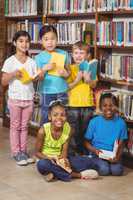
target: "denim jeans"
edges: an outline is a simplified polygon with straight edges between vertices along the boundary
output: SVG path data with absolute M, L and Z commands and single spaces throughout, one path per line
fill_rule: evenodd
M 99 175 L 104 176 L 111 175 L 115 176 L 119 176 L 123 174 L 124 169 L 122 164 L 121 161 L 120 161 L 116 163 L 112 163 L 106 160 L 100 158 L 94 154 L 93 153 L 88 157 L 90 157 L 92 164 L 94 168 L 94 169 L 98 171 Z
M 80 153 L 83 153 L 83 147 L 84 135 L 88 126 L 90 120 L 93 116 L 94 107 L 69 107 L 68 120 L 71 125 L 74 129 L 74 133 L 72 138 L 72 142 L 74 146 L 75 144 L 76 151 Z M 70 152 L 72 151 L 71 149 Z
M 47 122 L 48 122 L 48 109 L 50 102 L 58 99 L 63 100 L 61 101 L 65 104 L 67 104 L 68 100 L 68 98 L 67 93 L 60 93 L 58 94 L 42 94 L 41 105 L 41 125 L 42 125 Z
M 67 172 L 57 165 L 52 163 L 50 160 L 46 159 L 42 159 L 37 162 L 37 168 L 39 172 L 43 175 L 48 174 L 46 173 L 52 172 L 56 178 L 60 179 L 58 180 L 67 181 L 71 181 L 72 178 L 70 173 Z M 69 156 L 69 160 L 72 170 L 75 172 L 80 172 L 87 169 L 91 169 L 94 168 L 90 158 L 87 156 L 71 156 L 70 158 Z

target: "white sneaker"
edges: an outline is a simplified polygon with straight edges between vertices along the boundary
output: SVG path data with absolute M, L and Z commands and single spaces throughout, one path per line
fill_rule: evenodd
M 81 172 L 80 171 L 81 177 L 81 179 L 87 179 L 85 180 L 90 179 L 97 179 L 99 176 L 97 171 L 92 169 L 87 169 L 89 170 L 85 170 Z
M 34 158 L 29 156 L 27 153 L 23 152 L 21 152 L 22 157 L 26 160 L 28 164 L 30 164 L 35 163 L 35 159 Z
M 16 153 L 18 154 L 14 156 L 13 157 L 18 165 L 21 166 L 26 166 L 28 164 L 26 159 L 21 155 L 21 152 L 18 152 L 20 153 Z

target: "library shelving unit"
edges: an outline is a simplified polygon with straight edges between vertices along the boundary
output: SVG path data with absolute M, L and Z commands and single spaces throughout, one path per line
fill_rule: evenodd
M 122 112 L 125 117 L 126 122 L 129 129 L 129 138 L 127 142 L 127 145 L 124 152 L 123 159 L 124 163 L 128 166 L 133 167 L 133 131 L 132 133 L 133 127 L 133 91 L 133 58 L 132 54 L 133 48 L 133 39 L 132 41 L 133 31 L 132 27 L 133 21 L 133 2 L 129 0 L 127 1 L 114 1 L 106 0 L 108 1 L 98 0 L 97 3 L 97 10 L 98 20 L 97 24 L 98 28 L 97 33 L 97 54 L 99 58 L 101 65 L 99 71 L 99 78 L 105 85 L 108 84 L 109 86 L 119 98 L 119 106 L 120 112 Z
M 6 0 L 5 9 L 7 32 L 7 35 L 8 46 L 13 32 L 9 33 L 14 27 L 15 32 L 19 28 L 23 29 L 25 26 L 33 38 L 32 48 L 40 48 L 37 36 L 41 21 L 52 24 L 57 28 L 58 36 L 58 46 L 71 51 L 71 45 L 77 41 L 82 40 L 90 45 L 94 52 L 95 57 L 99 59 L 99 72 L 98 76 L 100 85 L 112 89 L 110 90 L 119 97 L 120 112 L 124 114 L 129 130 L 129 139 L 127 142 L 127 148 L 125 148 L 124 159 L 127 165 L 133 168 L 133 91 L 133 58 L 132 54 L 133 48 L 133 1 L 129 0 L 125 1 L 121 0 L 67 0 L 45 0 L 39 1 L 33 0 L 31 5 L 32 7 L 31 11 L 33 10 L 35 3 L 39 4 L 35 11 L 36 15 L 19 14 L 16 6 L 10 16 L 7 11 L 7 8 L 11 9 L 15 0 Z M 25 1 L 21 1 L 22 3 L 20 11 L 23 10 L 29 9 L 29 5 L 23 6 Z M 37 31 L 37 35 L 32 33 L 32 28 Z M 12 16 L 15 8 L 17 12 L 16 12 L 15 16 Z M 10 1 L 10 6 L 6 3 Z M 38 20 L 40 24 L 37 24 Z

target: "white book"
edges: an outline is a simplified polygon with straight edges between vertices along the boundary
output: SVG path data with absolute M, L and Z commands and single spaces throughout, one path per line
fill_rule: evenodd
M 113 151 L 111 151 L 100 149 L 101 152 L 99 154 L 99 158 L 106 159 L 107 160 L 115 158 L 118 148 L 118 141 L 115 141 Z

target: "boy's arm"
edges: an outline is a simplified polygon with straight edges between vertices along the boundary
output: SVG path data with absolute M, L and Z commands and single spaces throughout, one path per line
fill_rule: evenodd
M 92 89 L 96 88 L 98 80 L 91 80 L 89 83 L 89 85 Z
M 90 151 L 98 156 L 99 156 L 99 152 L 101 151 L 92 146 L 89 140 L 85 140 L 84 143 L 84 147 L 89 151 Z
M 110 162 L 114 163 L 120 161 L 123 151 L 124 142 L 123 141 L 119 141 L 118 146 L 118 150 L 117 150 L 115 158 L 111 159 L 110 158 Z

